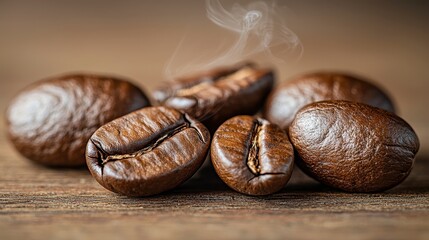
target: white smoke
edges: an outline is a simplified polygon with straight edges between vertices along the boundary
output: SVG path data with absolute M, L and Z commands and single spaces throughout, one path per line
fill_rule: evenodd
M 219 50 L 215 55 L 202 60 L 201 58 L 197 60 L 192 59 L 177 61 L 180 50 L 186 42 L 185 38 L 180 42 L 175 52 L 166 66 L 164 73 L 166 77 L 170 79 L 182 75 L 188 74 L 192 71 L 200 71 L 209 69 L 215 67 L 228 65 L 247 60 L 250 60 L 257 55 L 259 60 L 262 53 L 266 61 L 278 63 L 284 63 L 292 51 L 297 50 L 301 56 L 303 49 L 299 39 L 287 26 L 283 15 L 285 11 L 274 2 L 269 3 L 261 1 L 252 2 L 245 7 L 234 3 L 230 10 L 226 10 L 219 0 L 206 0 L 207 17 L 215 24 L 236 34 L 236 39 L 231 43 L 229 47 Z M 203 53 L 204 49 L 195 49 L 194 52 Z

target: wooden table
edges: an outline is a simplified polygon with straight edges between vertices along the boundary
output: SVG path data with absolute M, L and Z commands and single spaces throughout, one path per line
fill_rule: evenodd
M 337 69 L 356 72 L 374 79 L 395 98 L 401 116 L 414 127 L 421 140 L 421 148 L 411 175 L 403 184 L 389 191 L 373 194 L 349 194 L 327 188 L 308 178 L 299 171 L 295 171 L 292 180 L 282 192 L 266 197 L 248 197 L 232 191 L 221 182 L 210 168 L 205 168 L 179 188 L 161 195 L 147 198 L 127 198 L 109 192 L 96 183 L 85 169 L 51 169 L 32 164 L 17 153 L 6 139 L 4 117 L 0 113 L 0 239 L 172 239 L 294 239 L 429 239 L 429 119 L 428 102 L 429 76 L 428 65 L 429 55 L 427 21 L 428 3 L 421 1 L 360 1 L 356 2 L 332 1 L 287 1 L 289 10 L 285 10 L 290 28 L 298 34 L 305 49 L 302 57 L 283 63 L 274 62 L 280 81 L 298 73 L 318 69 Z M 0 6 L 0 108 L 4 110 L 12 96 L 22 87 L 38 79 L 57 73 L 79 70 L 116 73 L 130 77 L 150 91 L 163 78 L 162 69 L 186 31 L 187 38 L 208 46 L 216 46 L 219 36 L 232 37 L 206 20 L 203 1 L 160 1 L 156 4 L 140 1 L 123 3 L 115 1 L 74 1 L 70 3 L 1 1 Z M 179 58 L 189 59 L 205 52 L 195 44 L 195 50 L 182 52 Z

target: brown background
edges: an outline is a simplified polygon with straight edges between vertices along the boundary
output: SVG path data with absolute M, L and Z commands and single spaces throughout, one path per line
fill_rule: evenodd
M 120 74 L 129 77 L 149 91 L 164 79 L 163 68 L 182 39 L 188 40 L 187 45 L 195 48 L 190 51 L 182 51 L 178 58 L 183 61 L 200 57 L 206 50 L 218 47 L 220 38 L 230 41 L 234 36 L 213 24 L 205 17 L 205 1 L 8 1 L 0 0 L 0 104 L 1 114 L 0 175 L 0 238 L 18 236 L 72 238 L 93 235 L 101 237 L 192 237 L 215 238 L 221 233 L 230 238 L 246 237 L 255 238 L 313 237 L 330 238 L 345 235 L 356 239 L 401 237 L 428 238 L 429 220 L 429 180 L 427 176 L 429 156 L 428 98 L 429 78 L 428 62 L 429 58 L 428 1 L 282 1 L 280 5 L 288 7 L 283 12 L 289 27 L 298 35 L 304 48 L 303 57 L 290 56 L 285 64 L 274 63 L 281 81 L 299 73 L 321 69 L 335 69 L 354 72 L 374 79 L 392 95 L 399 109 L 400 115 L 413 126 L 421 140 L 421 148 L 413 175 L 401 186 L 385 193 L 371 195 L 339 193 L 321 186 L 307 179 L 297 179 L 281 193 L 267 198 L 250 198 L 232 192 L 216 180 L 192 181 L 177 191 L 148 199 L 129 199 L 109 193 L 96 184 L 85 170 L 52 170 L 33 165 L 17 154 L 6 141 L 3 114 L 8 102 L 17 91 L 32 82 L 48 76 L 71 71 L 85 71 Z M 256 58 L 260 62 L 266 63 L 264 58 Z

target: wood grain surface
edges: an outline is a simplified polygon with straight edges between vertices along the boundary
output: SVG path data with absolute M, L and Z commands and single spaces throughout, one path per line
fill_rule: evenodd
M 199 171 L 193 178 L 177 189 L 158 196 L 143 198 L 128 198 L 109 192 L 96 183 L 86 169 L 52 169 L 33 164 L 18 154 L 6 138 L 3 112 L 13 95 L 27 84 L 50 75 L 78 70 L 111 73 L 128 76 L 147 90 L 153 89 L 164 78 L 163 69 L 183 37 L 193 40 L 194 50 L 181 52 L 179 59 L 191 59 L 199 56 L 210 46 L 216 47 L 220 38 L 227 40 L 232 37 L 206 19 L 204 1 L 99 1 L 5 1 L 0 1 L 0 122 L 0 239 L 325 239 L 429 239 L 429 113 L 427 109 L 429 82 L 428 60 L 429 54 L 427 19 L 429 5 L 427 1 L 287 1 L 285 13 L 290 28 L 298 34 L 304 47 L 303 56 L 284 63 L 274 63 L 280 82 L 299 73 L 321 69 L 335 69 L 357 73 L 371 78 L 386 89 L 395 100 L 401 116 L 411 124 L 420 138 L 421 146 L 413 171 L 404 183 L 386 192 L 373 194 L 353 194 L 340 192 L 323 186 L 296 170 L 290 183 L 280 193 L 265 197 L 248 197 L 232 191 L 221 182 L 209 166 Z

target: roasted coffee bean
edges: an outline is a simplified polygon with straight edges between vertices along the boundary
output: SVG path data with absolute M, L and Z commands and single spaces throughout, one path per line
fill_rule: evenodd
M 404 120 L 390 112 L 364 104 L 344 101 L 326 101 L 311 104 L 300 110 L 297 114 L 289 129 L 289 136 L 299 156 L 296 160 L 298 165 L 308 174 L 323 183 L 329 186 L 351 192 L 373 192 L 386 190 L 399 184 L 408 176 L 412 168 L 415 156 L 419 148 L 419 141 L 414 131 Z
M 192 176 L 202 164 L 207 154 L 210 142 L 210 135 L 205 126 L 187 115 L 170 108 L 162 107 L 149 107 L 134 112 L 117 119 L 99 128 L 91 137 L 87 146 L 86 156 L 88 168 L 96 180 L 105 188 L 117 193 L 129 196 L 147 196 L 157 194 L 173 188 L 177 186 Z
M 237 71 L 241 68 L 247 66 L 252 66 L 252 64 L 248 63 L 247 64 L 243 64 L 239 66 L 234 66 L 229 68 L 225 67 L 221 67 L 212 69 L 207 71 L 198 73 L 190 76 L 174 79 L 173 83 L 169 82 L 165 82 L 165 85 L 159 88 L 153 92 L 153 97 L 156 101 L 161 103 L 165 102 L 168 98 L 173 97 L 179 92 L 193 87 L 200 84 L 204 86 L 210 84 L 215 81 L 216 81 L 225 76 L 233 73 Z
M 272 88 L 274 81 L 273 72 L 267 69 L 259 69 L 250 64 L 241 67 L 235 68 L 220 68 L 207 73 L 188 78 L 180 79 L 169 83 L 169 87 L 162 88 L 154 92 L 155 99 L 163 105 L 177 109 L 187 113 L 200 121 L 208 127 L 212 133 L 219 125 L 227 119 L 233 116 L 243 114 L 254 114 L 261 108 L 264 100 Z
M 294 161 L 294 151 L 286 133 L 276 125 L 262 119 L 249 116 L 237 116 L 228 120 L 219 127 L 214 136 L 211 147 L 211 157 L 214 168 L 221 179 L 230 187 L 238 192 L 250 195 L 266 195 L 274 193 L 282 189 L 290 179 L 292 173 Z
M 325 100 L 344 100 L 363 103 L 390 111 L 394 113 L 394 107 L 392 102 L 387 95 L 378 87 L 368 81 L 358 77 L 335 72 L 317 72 L 298 77 L 279 86 L 271 93 L 267 100 L 264 110 L 264 117 L 271 122 L 278 124 L 281 128 L 286 129 L 290 125 L 299 109 L 310 103 Z
M 88 140 L 98 127 L 120 116 L 149 105 L 148 99 L 141 90 L 129 82 L 121 79 L 106 76 L 82 74 L 72 74 L 48 79 L 34 83 L 19 93 L 12 101 L 7 111 L 6 117 L 9 138 L 20 153 L 29 159 L 42 164 L 52 166 L 80 166 L 85 164 L 85 147 Z

